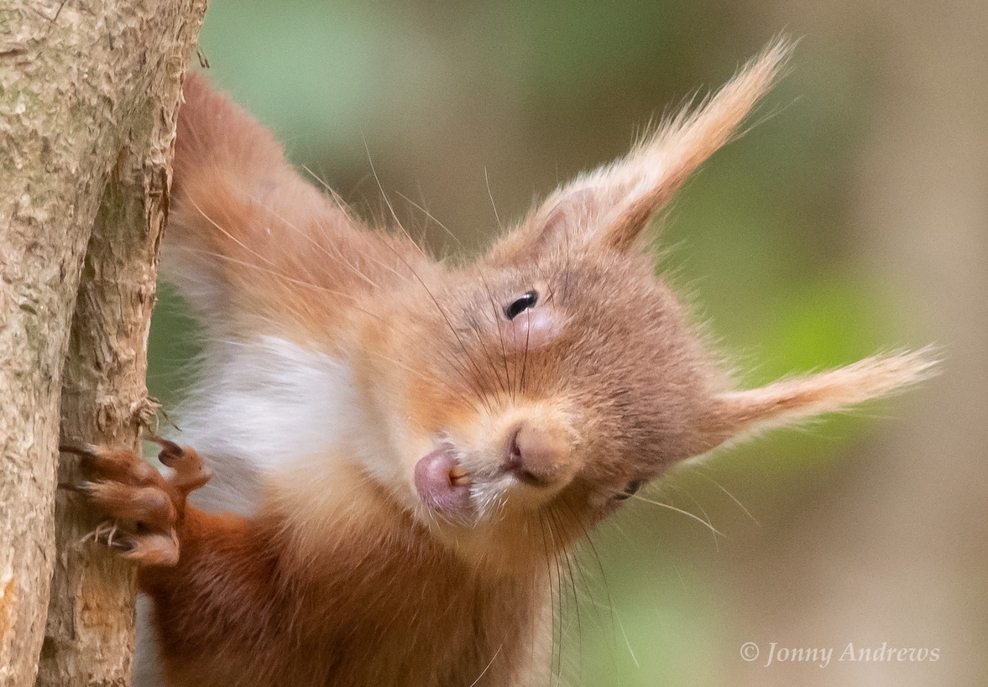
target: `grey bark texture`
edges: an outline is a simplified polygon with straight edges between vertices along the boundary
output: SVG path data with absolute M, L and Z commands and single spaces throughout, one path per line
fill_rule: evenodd
M 135 0 L 1 0 L 0 5 L 0 394 L 4 400 L 0 410 L 0 685 L 118 685 L 128 684 L 133 640 L 134 570 L 79 541 L 96 523 L 56 489 L 60 419 L 63 442 L 137 445 L 138 428 L 154 413 L 144 385 L 149 318 L 153 303 L 158 244 L 167 210 L 169 170 L 181 81 L 205 10 L 205 0 L 183 0 L 171 3 Z M 59 476 L 66 481 L 76 478 L 69 463 Z M 59 521 L 57 550 L 54 523 L 56 502 Z

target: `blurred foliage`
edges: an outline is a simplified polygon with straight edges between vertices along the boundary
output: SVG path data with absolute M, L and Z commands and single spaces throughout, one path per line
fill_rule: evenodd
M 520 218 L 532 202 L 575 173 L 619 156 L 642 128 L 694 93 L 718 85 L 772 37 L 750 28 L 751 21 L 730 3 L 641 0 L 637 2 L 413 2 L 212 0 L 201 40 L 211 77 L 282 137 L 294 162 L 315 171 L 367 216 L 382 217 L 381 191 L 397 202 L 400 220 L 439 251 L 470 252 L 497 231 L 497 222 Z M 685 190 L 661 225 L 662 268 L 741 369 L 754 369 L 743 381 L 754 385 L 787 373 L 846 363 L 897 340 L 890 290 L 856 265 L 842 219 L 850 192 L 846 180 L 858 132 L 868 111 L 850 56 L 804 45 L 796 53 L 792 72 L 759 112 L 758 127 L 714 158 Z M 731 457 L 681 469 L 645 496 L 706 518 L 729 536 L 726 542 L 689 517 L 648 503 L 632 503 L 623 515 L 603 527 L 582 557 L 575 585 L 581 601 L 566 604 L 561 674 L 583 685 L 717 684 L 717 666 L 735 659 L 729 597 L 718 586 L 717 577 L 743 550 L 754 529 L 745 507 L 767 528 L 798 501 L 802 485 L 841 465 L 868 423 L 843 417 L 807 433 L 785 432 L 732 451 Z M 196 332 L 174 294 L 164 289 L 151 334 L 151 393 L 173 407 L 191 377 L 186 364 L 196 352 Z M 453 245 L 438 221 L 464 246 Z

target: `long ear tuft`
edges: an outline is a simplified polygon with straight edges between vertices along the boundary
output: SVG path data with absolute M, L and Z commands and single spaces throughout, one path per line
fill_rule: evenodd
M 603 231 L 607 243 L 619 248 L 627 248 L 644 228 L 655 213 L 670 202 L 673 196 L 698 167 L 734 136 L 738 128 L 762 96 L 773 86 L 794 45 L 786 39 L 780 39 L 748 64 L 716 94 L 706 99 L 694 110 L 685 109 L 665 123 L 626 158 L 627 178 L 620 181 L 628 190 L 625 200 L 609 213 Z
M 513 233 L 496 246 L 492 254 L 495 259 L 521 259 L 550 243 L 556 235 L 577 233 L 581 236 L 623 250 L 629 247 L 654 215 L 669 202 L 690 175 L 717 150 L 731 140 L 738 128 L 758 101 L 774 84 L 793 48 L 793 42 L 781 37 L 747 64 L 736 76 L 715 94 L 705 99 L 695 108 L 686 108 L 664 122 L 622 159 L 580 177 L 558 190 Z
M 716 407 L 713 424 L 707 436 L 708 442 L 700 452 L 705 452 L 728 440 L 748 437 L 766 430 L 795 423 L 814 416 L 843 410 L 853 405 L 903 390 L 936 374 L 934 369 L 939 361 L 934 358 L 930 347 L 918 351 L 895 355 L 880 355 L 867 358 L 850 365 L 809 376 L 778 381 L 756 389 L 725 392 L 714 398 Z

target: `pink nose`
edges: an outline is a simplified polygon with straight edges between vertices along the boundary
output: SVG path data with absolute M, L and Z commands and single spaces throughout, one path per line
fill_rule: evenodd
M 568 443 L 560 433 L 534 426 L 528 423 L 523 423 L 516 428 L 511 436 L 503 466 L 506 471 L 511 473 L 520 481 L 531 486 L 540 487 L 548 487 L 560 478 L 564 461 L 568 453 Z
M 439 512 L 454 515 L 468 513 L 471 506 L 471 498 L 469 482 L 462 479 L 464 474 L 457 464 L 455 450 L 449 444 L 442 444 L 417 462 L 414 471 L 414 483 L 421 499 L 428 506 Z

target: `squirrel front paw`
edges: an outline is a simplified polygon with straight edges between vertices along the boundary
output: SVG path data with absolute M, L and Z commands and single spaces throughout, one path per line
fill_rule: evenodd
M 91 445 L 59 447 L 60 451 L 81 457 L 81 468 L 86 480 L 77 484 L 60 486 L 84 495 L 98 509 L 108 517 L 87 538 L 120 550 L 122 556 L 144 565 L 174 566 L 179 560 L 179 541 L 178 530 L 184 517 L 188 494 L 206 483 L 212 475 L 196 451 L 152 435 L 146 438 L 163 446 L 158 456 L 161 462 L 175 473 L 167 478 L 151 465 L 142 460 L 131 450 Z

